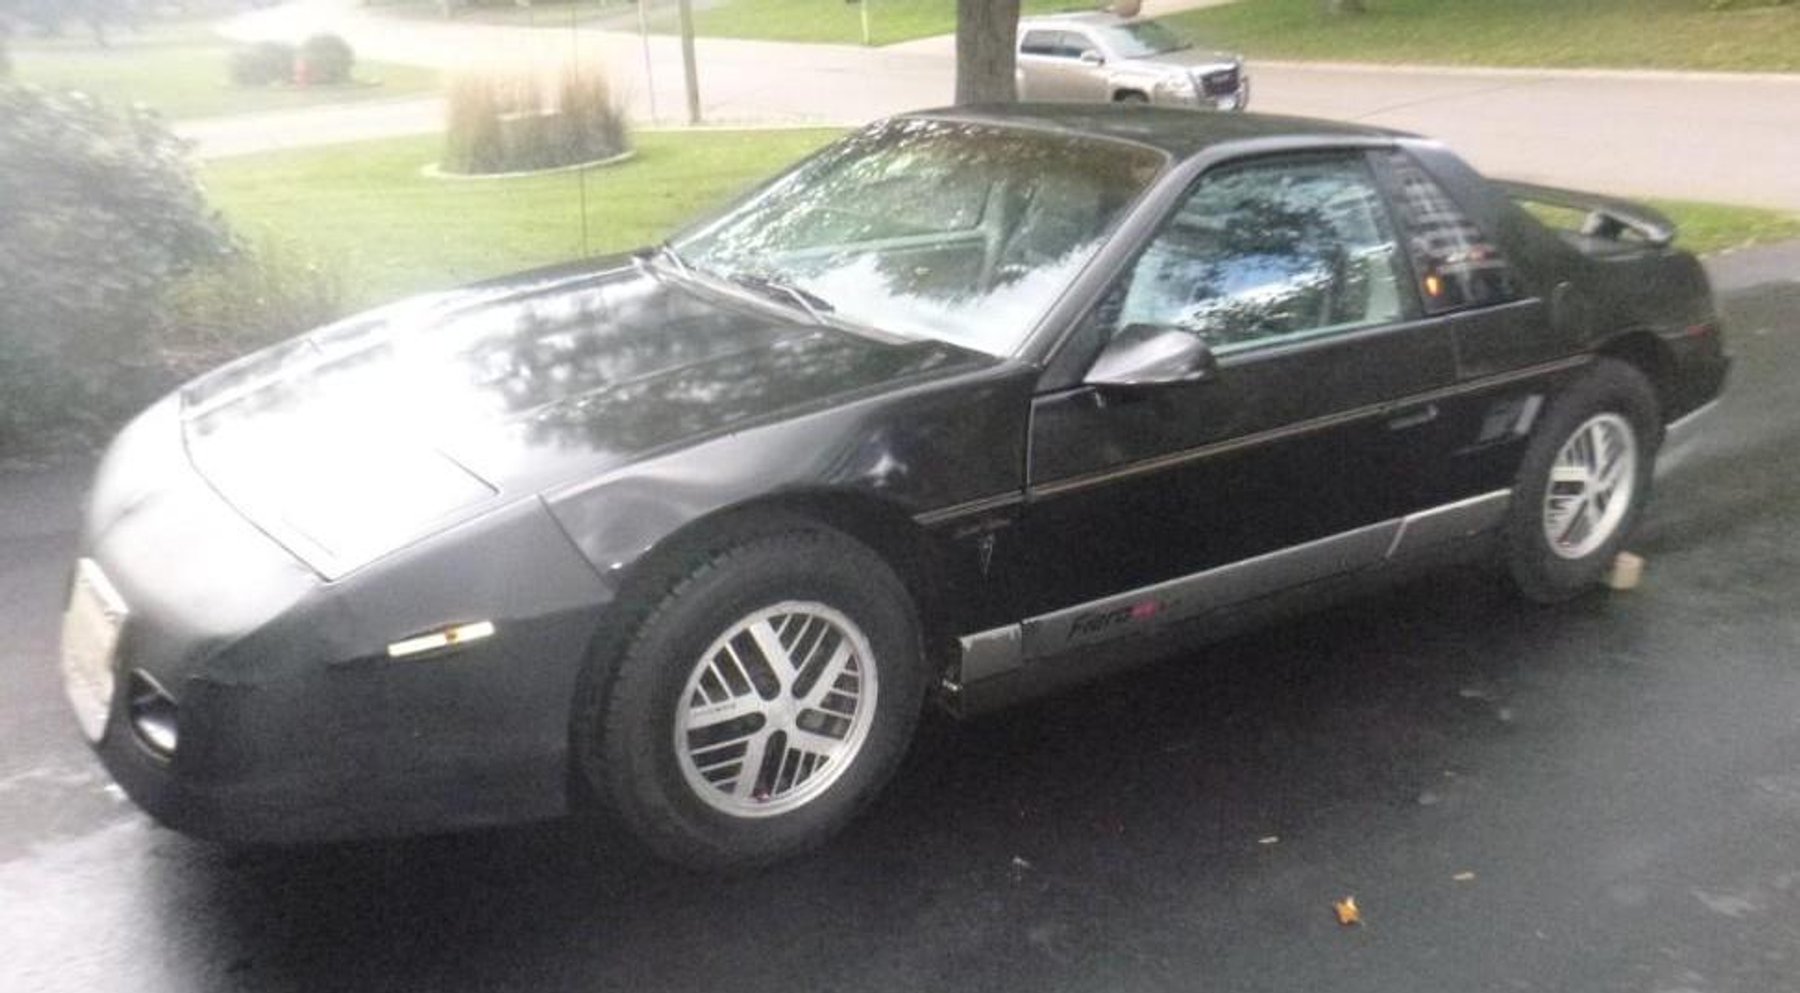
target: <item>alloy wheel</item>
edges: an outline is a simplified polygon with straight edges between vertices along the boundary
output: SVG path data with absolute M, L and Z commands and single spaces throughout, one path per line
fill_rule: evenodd
M 1559 557 L 1572 560 L 1589 556 L 1613 537 L 1630 510 L 1637 486 L 1638 450 L 1635 429 L 1622 415 L 1609 412 L 1596 415 L 1577 428 L 1564 443 L 1551 467 L 1543 501 L 1542 520 L 1544 535 L 1552 551 Z
M 817 602 L 784 602 L 744 616 L 713 642 L 692 668 L 674 715 L 674 744 L 684 780 L 697 798 L 719 812 L 738 817 L 766 817 L 792 811 L 823 793 L 850 768 L 866 739 L 875 710 L 878 687 L 877 669 L 868 639 L 852 620 L 837 610 Z

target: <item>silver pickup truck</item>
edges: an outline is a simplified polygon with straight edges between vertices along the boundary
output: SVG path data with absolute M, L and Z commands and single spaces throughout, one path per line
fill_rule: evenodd
M 1200 49 L 1161 23 L 1146 19 L 1125 19 L 1109 13 L 1077 13 L 1024 19 L 1018 32 L 1017 71 L 1019 98 L 1032 101 L 1135 102 L 1234 111 L 1246 109 L 1251 83 L 1240 56 Z

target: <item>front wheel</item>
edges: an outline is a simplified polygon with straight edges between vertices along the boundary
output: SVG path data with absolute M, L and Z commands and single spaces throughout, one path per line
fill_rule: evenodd
M 1656 452 L 1662 436 L 1656 395 L 1645 377 L 1632 365 L 1603 358 L 1552 406 L 1522 462 L 1506 536 L 1507 565 L 1517 588 L 1529 599 L 1548 604 L 1573 598 L 1599 583 L 1636 525 L 1649 495 Z
M 870 549 L 836 532 L 796 527 L 730 542 L 675 583 L 647 615 L 618 661 L 608 688 L 587 709 L 581 761 L 589 783 L 637 836 L 664 858 L 700 868 L 765 863 L 816 845 L 843 826 L 879 790 L 906 750 L 922 703 L 925 675 L 918 627 L 909 593 L 893 571 Z

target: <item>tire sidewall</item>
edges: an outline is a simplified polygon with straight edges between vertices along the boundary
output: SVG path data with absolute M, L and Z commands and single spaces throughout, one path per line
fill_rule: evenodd
M 1507 537 L 1507 565 L 1516 585 L 1527 598 L 1547 604 L 1567 600 L 1597 586 L 1634 530 L 1650 497 L 1656 456 L 1663 436 L 1660 415 L 1654 391 L 1641 372 L 1625 362 L 1603 358 L 1553 402 L 1526 452 L 1516 483 Z M 1637 458 L 1630 505 L 1606 541 L 1581 558 L 1565 558 L 1552 549 L 1543 527 L 1544 503 L 1552 466 L 1575 431 L 1594 417 L 1606 413 L 1617 414 L 1627 422 L 1633 432 Z
M 691 865 L 721 867 L 763 863 L 814 846 L 829 837 L 869 801 L 897 766 L 910 740 L 923 696 L 925 677 L 918 626 L 907 590 L 882 560 L 851 539 L 824 531 L 793 531 L 754 538 L 727 550 L 682 582 L 644 622 L 620 660 L 610 688 L 599 703 L 601 730 L 589 777 L 603 784 L 603 798 L 652 849 L 667 858 Z M 674 720 L 694 667 L 717 638 L 745 616 L 786 601 L 817 601 L 843 613 L 864 633 L 872 652 L 878 689 L 867 735 L 848 767 L 822 793 L 792 811 L 766 817 L 740 818 L 711 807 L 695 795 L 682 772 L 674 741 Z

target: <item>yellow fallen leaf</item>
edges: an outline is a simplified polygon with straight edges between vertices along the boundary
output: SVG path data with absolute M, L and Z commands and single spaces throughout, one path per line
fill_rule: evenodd
M 1361 924 L 1360 911 L 1356 904 L 1354 896 L 1346 896 L 1345 898 L 1334 903 L 1334 908 L 1339 924 L 1347 926 Z

